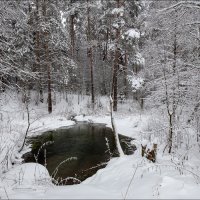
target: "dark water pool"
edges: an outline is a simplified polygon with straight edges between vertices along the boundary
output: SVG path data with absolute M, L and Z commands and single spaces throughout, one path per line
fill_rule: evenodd
M 106 166 L 106 162 L 108 162 L 110 158 L 116 156 L 116 150 L 113 133 L 111 129 L 102 124 L 94 124 L 82 123 L 69 128 L 64 128 L 53 131 L 46 132 L 40 136 L 30 138 L 28 142 L 32 144 L 32 151 L 23 155 L 24 162 L 36 162 L 36 158 L 39 163 L 45 165 L 45 164 L 51 176 L 57 167 L 61 162 L 71 157 L 75 157 L 78 159 L 65 162 L 60 165 L 56 174 L 54 173 L 55 177 L 54 178 L 61 184 L 70 184 L 79 183 L 76 179 L 71 179 L 68 177 L 73 177 L 78 179 L 78 180 L 82 181 L 96 173 L 97 170 Z M 119 135 L 121 145 L 123 150 L 125 154 L 133 154 L 136 147 L 130 144 L 131 138 Z M 41 148 L 42 144 L 48 141 L 53 141 L 46 145 Z M 108 145 L 109 143 L 110 154 L 108 150 Z

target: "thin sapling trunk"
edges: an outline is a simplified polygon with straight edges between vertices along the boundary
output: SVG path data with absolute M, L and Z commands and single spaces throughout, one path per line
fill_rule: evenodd
M 124 155 L 124 153 L 121 147 L 118 134 L 116 130 L 116 127 L 114 122 L 113 111 L 113 100 L 111 96 L 110 97 L 110 108 L 111 122 L 112 127 L 114 135 L 116 147 L 117 149 L 117 153 L 120 157 Z

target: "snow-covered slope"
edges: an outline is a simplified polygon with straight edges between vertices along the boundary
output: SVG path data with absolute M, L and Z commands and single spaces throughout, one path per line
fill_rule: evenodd
M 190 148 L 186 153 L 183 148 L 179 153 L 170 155 L 170 157 L 167 153 L 163 154 L 163 149 L 162 138 L 159 138 L 157 160 L 155 164 L 141 157 L 141 144 L 144 139 L 152 142 L 158 135 L 155 134 L 151 135 L 152 130 L 156 132 L 159 128 L 159 125 L 162 121 L 162 116 L 159 116 L 157 122 L 154 118 L 151 112 L 140 112 L 136 110 L 132 112 L 122 110 L 128 105 L 121 105 L 121 109 L 114 115 L 118 133 L 133 137 L 137 140 L 133 141 L 137 147 L 137 151 L 133 155 L 116 158 L 111 159 L 106 168 L 100 170 L 94 175 L 78 185 L 62 186 L 56 186 L 51 183 L 48 173 L 44 167 L 33 163 L 27 164 L 21 164 L 20 154 L 16 153 L 21 144 L 20 140 L 23 136 L 27 125 L 26 114 L 23 106 L 16 101 L 5 101 L 1 111 L 6 111 L 4 118 L 1 122 L 0 153 L 1 164 L 0 193 L 0 198 L 7 199 L 61 199 L 105 199 L 162 198 L 184 198 L 188 199 L 195 198 L 199 199 L 200 193 L 200 172 L 199 170 L 200 162 L 198 149 L 195 143 L 190 144 Z M 63 110 L 67 105 L 61 102 L 52 114 L 48 115 L 44 112 L 44 108 L 31 105 L 31 125 L 29 135 L 38 134 L 48 129 L 55 129 L 59 127 L 74 125 L 74 121 L 67 120 L 68 117 Z M 107 124 L 107 126 L 111 126 L 109 113 L 106 107 L 106 101 L 104 98 L 104 110 L 98 114 L 91 115 L 89 112 L 84 115 L 80 115 L 74 118 L 78 121 L 87 121 Z M 80 107 L 75 107 L 77 114 L 81 114 Z M 187 155 L 187 159 L 183 159 L 183 155 Z M 7 160 L 6 153 L 10 155 Z M 24 150 L 24 152 L 28 150 L 27 146 Z M 192 129 L 190 133 L 192 136 Z

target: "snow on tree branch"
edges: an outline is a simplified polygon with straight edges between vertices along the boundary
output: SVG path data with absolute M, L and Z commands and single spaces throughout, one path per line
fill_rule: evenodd
M 179 2 L 173 5 L 163 9 L 159 10 L 158 9 L 158 13 L 164 13 L 168 11 L 170 11 L 174 9 L 176 9 L 183 6 L 192 8 L 196 8 L 200 9 L 200 2 L 198 1 L 183 1 Z

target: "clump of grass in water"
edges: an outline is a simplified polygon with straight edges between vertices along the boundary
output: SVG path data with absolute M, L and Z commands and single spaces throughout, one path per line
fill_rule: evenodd
M 60 162 L 55 169 L 51 175 L 51 179 L 54 184 L 59 185 L 63 185 L 68 181 L 73 181 L 73 183 L 80 183 L 82 182 L 78 179 L 74 177 L 68 177 L 63 179 L 61 178 L 57 178 L 57 179 L 55 178 L 59 170 L 60 166 L 64 164 L 65 163 L 75 160 L 77 160 L 77 157 L 71 157 L 69 158 L 68 158 Z M 38 162 L 38 158 L 40 153 L 43 148 L 49 145 L 54 143 L 54 141 L 48 141 L 44 143 L 40 146 L 36 155 L 34 153 L 34 157 L 37 164 Z M 44 165 L 47 170 L 46 154 L 46 149 L 44 149 L 44 158 L 45 162 Z
M 73 183 L 80 183 L 82 182 L 78 179 L 74 177 L 69 177 L 62 179 L 62 177 L 59 181 L 59 178 L 55 179 L 56 176 L 59 170 L 59 167 L 65 163 L 68 162 L 75 160 L 77 160 L 77 157 L 72 157 L 68 158 L 59 163 L 51 175 L 52 181 L 57 185 L 62 185 L 68 181 L 73 181 Z
M 45 146 L 49 145 L 54 143 L 54 141 L 48 141 L 44 143 L 43 143 L 38 150 L 38 151 L 36 155 L 34 153 L 34 157 L 36 161 L 37 164 L 38 162 L 38 158 L 41 151 Z M 46 161 L 46 157 L 45 155 L 45 159 Z M 46 153 L 45 152 L 45 154 L 46 154 Z M 46 166 L 46 163 L 45 164 Z

